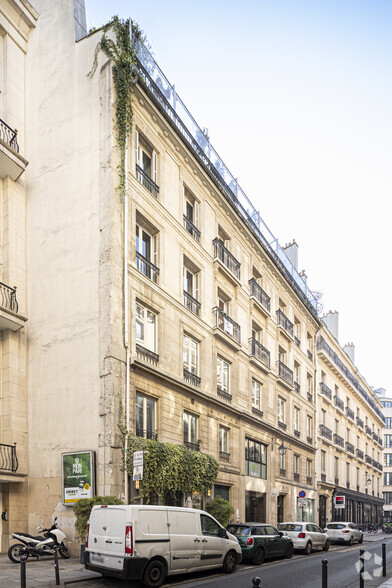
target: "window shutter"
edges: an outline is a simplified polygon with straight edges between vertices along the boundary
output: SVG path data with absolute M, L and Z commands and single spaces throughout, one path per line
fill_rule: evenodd
M 140 166 L 140 155 L 139 138 L 139 134 L 137 130 L 135 133 L 135 148 L 136 154 L 135 152 L 136 160 L 136 164 Z
M 154 150 L 153 153 L 153 180 L 155 184 L 158 184 L 158 159 L 157 154 Z

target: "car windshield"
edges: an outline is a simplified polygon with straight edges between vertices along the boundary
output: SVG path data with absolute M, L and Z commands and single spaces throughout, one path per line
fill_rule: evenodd
M 345 526 L 344 524 L 332 523 L 327 525 L 327 529 L 341 529 L 345 528 Z
M 227 531 L 232 534 L 235 535 L 245 536 L 249 536 L 251 532 L 251 528 L 248 526 L 230 525 L 227 527 Z
M 288 524 L 280 524 L 278 525 L 278 529 L 282 531 L 289 531 L 298 532 L 302 531 L 302 525 L 298 524 L 290 523 L 286 523 Z

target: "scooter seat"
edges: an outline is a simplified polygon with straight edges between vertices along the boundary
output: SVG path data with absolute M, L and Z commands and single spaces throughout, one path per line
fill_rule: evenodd
M 27 533 L 22 533 L 24 534 L 20 534 L 24 537 L 40 541 L 44 541 L 45 539 L 45 537 L 41 536 L 34 536 Z

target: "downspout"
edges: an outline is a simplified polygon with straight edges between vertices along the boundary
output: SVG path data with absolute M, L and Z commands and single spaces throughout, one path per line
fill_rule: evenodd
M 125 165 L 124 200 L 124 205 L 123 209 L 124 213 L 124 289 L 123 297 L 124 299 L 124 345 L 126 352 L 125 392 L 125 424 L 126 430 L 124 442 L 124 486 L 125 504 L 129 504 L 129 489 L 127 465 L 128 437 L 128 431 L 130 415 L 130 359 L 129 336 L 129 288 L 128 265 L 128 177 L 128 155 L 129 137 L 127 136 L 125 151 Z

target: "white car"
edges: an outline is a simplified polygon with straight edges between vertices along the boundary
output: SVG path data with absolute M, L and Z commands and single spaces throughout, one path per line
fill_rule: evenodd
M 324 530 L 327 534 L 330 542 L 343 542 L 347 544 L 352 545 L 356 541 L 361 544 L 363 541 L 363 533 L 355 523 L 349 522 L 332 522 L 328 524 Z
M 278 525 L 278 530 L 292 539 L 293 543 L 294 549 L 303 550 L 308 555 L 311 553 L 313 549 L 318 548 L 328 551 L 329 547 L 329 541 L 328 536 L 319 526 L 314 523 L 308 522 L 285 522 Z

